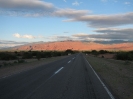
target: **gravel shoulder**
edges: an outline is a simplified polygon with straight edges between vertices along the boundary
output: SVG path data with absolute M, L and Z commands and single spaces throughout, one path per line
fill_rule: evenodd
M 110 59 L 100 58 L 89 55 L 85 57 L 87 58 L 89 62 L 98 74 L 107 84 L 118 98 L 119 99 L 133 99 L 133 62 L 125 61 L 121 61 Z
M 12 66 L 8 66 L 3 68 L 0 68 L 0 78 L 1 78 L 15 74 L 21 72 L 31 69 L 35 68 L 39 66 L 47 64 L 51 62 L 53 62 L 60 59 L 67 57 L 68 56 L 63 56 L 59 57 L 55 57 L 42 59 L 38 61 L 37 59 L 35 60 L 30 61 L 23 63 L 16 64 Z

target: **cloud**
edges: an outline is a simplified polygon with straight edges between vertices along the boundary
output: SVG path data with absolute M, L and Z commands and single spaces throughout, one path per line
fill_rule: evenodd
M 72 35 L 74 37 L 85 37 L 89 35 L 84 33 L 83 33 L 80 33 Z
M 119 29 L 115 28 L 112 28 L 108 29 L 100 29 L 95 31 L 95 32 L 100 33 L 102 34 L 92 35 L 89 36 L 91 37 L 101 38 L 106 39 L 104 38 L 109 39 L 110 39 L 114 40 L 112 39 L 116 40 L 114 39 L 120 40 L 124 40 L 133 41 L 132 39 L 133 37 L 133 29 L 131 28 Z
M 63 35 L 65 36 L 55 35 L 53 36 L 52 36 L 45 38 L 49 41 L 60 41 L 73 40 L 80 40 L 76 37 L 70 36 Z
M 96 30 L 95 31 L 95 32 L 102 33 L 122 33 L 129 34 L 127 33 L 133 34 L 133 28 L 101 28 Z
M 0 40 L 0 49 L 4 48 L 13 47 L 21 45 L 28 44 L 28 42 L 18 42 L 5 40 Z
M 21 35 L 17 33 L 13 35 L 16 37 L 19 38 L 25 38 L 29 39 L 42 38 L 46 40 L 47 41 L 57 41 L 72 40 L 87 41 L 112 41 L 116 40 L 129 41 L 133 41 L 132 39 L 133 37 L 133 29 L 131 28 L 101 28 L 94 30 L 95 34 L 79 33 L 68 36 L 66 35 L 57 35 L 49 36 L 44 38 L 43 36 L 39 36 L 25 35 Z
M 47 11 L 48 10 L 49 11 L 53 9 L 54 9 L 54 8 L 53 4 L 49 3 L 39 0 L 0 0 L 0 8 L 8 9 L 17 10 L 21 10 L 19 9 L 23 10 L 21 9 L 26 10 L 38 10 L 36 11 L 40 10 L 38 11 L 43 10 Z
M 35 39 L 35 36 L 29 35 L 25 34 L 27 35 L 21 35 L 17 33 L 12 35 L 17 38 L 22 38 L 31 39 Z
M 83 33 L 71 35 L 74 37 L 77 37 L 77 39 L 82 40 L 86 40 L 89 41 L 87 40 L 92 41 L 100 41 L 98 40 L 104 41 L 119 40 L 133 41 L 132 39 L 133 37 L 133 29 L 131 28 L 120 29 L 116 28 L 108 28 L 110 29 L 106 28 L 101 28 L 103 29 L 98 29 L 94 31 L 98 33 L 94 34 L 87 34 Z
M 118 42 L 118 40 L 123 41 L 133 41 L 132 39 L 133 37 L 133 29 L 131 28 L 124 28 L 126 29 L 118 28 L 102 28 L 98 29 L 94 31 L 95 33 L 95 34 L 79 33 L 68 36 L 64 36 L 56 35 L 48 37 L 46 38 L 50 41 L 58 41 L 71 40 L 86 41 L 113 41 L 117 40 Z
M 23 35 L 22 38 L 34 39 L 35 37 L 31 35 Z
M 72 3 L 72 5 L 77 6 L 81 5 L 80 4 L 80 3 L 76 1 Z
M 84 10 L 78 10 L 66 8 L 67 9 L 59 9 L 53 13 L 53 16 L 62 17 L 74 18 L 79 17 L 85 15 L 89 12 L 90 12 L 92 11 Z
M 96 28 L 97 28 L 112 27 L 124 25 L 128 25 L 133 24 L 133 19 L 132 21 L 133 17 L 133 12 L 129 12 L 131 13 L 120 14 L 110 15 L 88 15 L 75 18 L 66 20 L 64 21 L 69 22 L 78 21 L 85 22 L 89 25 L 88 26 Z
M 25 34 L 26 35 L 21 35 L 18 33 L 13 34 L 13 36 L 17 38 L 32 39 L 42 39 L 46 37 L 40 35 L 36 36 Z
M 62 1 L 66 2 L 68 1 L 64 0 Z
M 21 15 L 25 16 L 27 14 L 36 16 L 34 15 L 36 14 L 40 14 L 41 17 L 41 15 L 45 16 L 50 14 L 56 9 L 53 4 L 49 3 L 39 0 L 0 0 L 0 9 L 2 9 L 2 10 L 1 14 L 16 15 Z
M 69 19 L 63 21 L 69 22 L 76 21 L 85 22 L 87 23 L 89 27 L 98 28 L 112 27 L 124 25 L 129 25 L 133 24 L 133 12 L 121 14 L 107 15 L 90 15 L 91 11 L 87 10 L 81 10 L 71 9 L 69 8 L 63 9 L 55 7 L 52 3 L 45 2 L 40 0 L 0 0 L 0 14 L 3 15 L 17 16 L 34 17 L 43 17 L 47 16 L 54 17 L 59 17 L 67 18 Z M 32 36 L 25 35 L 25 38 L 32 38 Z M 78 5 L 79 3 L 80 5 L 81 1 L 80 3 L 76 1 Z M 17 35 L 19 39 L 19 37 L 21 35 Z M 128 4 L 129 4 L 129 2 L 125 3 Z
M 47 16 L 54 17 L 75 17 L 79 16 L 78 17 L 82 15 L 86 15 L 91 11 L 86 10 L 82 10 L 68 9 L 70 8 L 63 9 L 55 7 L 52 3 L 45 2 L 40 0 L 0 0 L 0 13 L 1 15 L 16 16 L 32 17 L 43 17 Z
M 85 33 L 77 33 L 79 34 L 75 34 L 71 36 L 77 39 L 77 40 L 84 41 L 96 41 L 99 40 L 97 41 L 104 40 L 106 39 L 98 39 L 94 37 L 90 37 L 90 35 Z
M 130 2 L 125 2 L 124 4 L 128 5 L 132 4 Z
M 70 33 L 68 32 L 63 32 L 66 33 Z
M 21 38 L 21 35 L 17 33 L 12 35 L 17 38 Z

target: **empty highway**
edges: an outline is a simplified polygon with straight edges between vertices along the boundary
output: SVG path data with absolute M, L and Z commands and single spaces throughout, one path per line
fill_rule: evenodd
M 26 71 L 16 74 L 1 78 L 0 79 L 0 99 L 115 99 L 111 93 L 105 85 L 101 80 L 93 69 L 89 64 L 85 58 L 83 54 L 75 54 L 54 62 Z

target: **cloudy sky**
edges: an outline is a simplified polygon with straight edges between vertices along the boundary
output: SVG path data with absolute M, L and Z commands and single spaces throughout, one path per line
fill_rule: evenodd
M 24 44 L 24 42 L 35 42 L 42 41 L 46 42 L 50 41 L 71 40 L 80 40 L 93 41 L 98 40 L 105 41 L 120 40 L 129 41 L 133 41 L 133 0 L 0 0 L 0 46 L 4 46 L 9 45 L 6 43 L 12 41 L 15 46 L 15 42 Z

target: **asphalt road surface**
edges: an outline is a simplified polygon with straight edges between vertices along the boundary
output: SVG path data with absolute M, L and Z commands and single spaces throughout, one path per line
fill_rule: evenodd
M 42 66 L 26 71 L 16 74 L 7 76 L 0 79 L 0 99 L 115 99 L 110 92 L 103 82 L 102 82 L 98 76 L 89 64 L 85 58 L 82 54 L 76 54 L 74 55 L 68 56 L 68 57 Z

